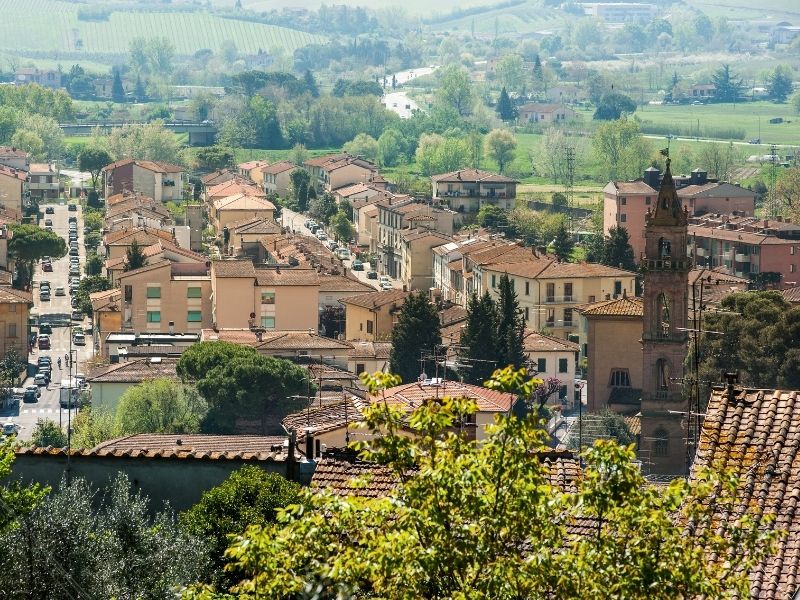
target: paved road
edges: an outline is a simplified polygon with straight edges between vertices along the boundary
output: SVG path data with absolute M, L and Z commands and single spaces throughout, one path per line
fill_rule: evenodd
M 0 412 L 0 419 L 5 422 L 9 418 L 21 426 L 19 437 L 24 440 L 29 439 L 37 421 L 41 419 L 48 419 L 59 423 L 66 429 L 69 411 L 59 407 L 60 381 L 69 377 L 64 362 L 64 355 L 70 351 L 70 327 L 53 328 L 51 350 L 40 351 L 35 347 L 29 358 L 30 363 L 36 363 L 39 356 L 45 355 L 51 356 L 53 364 L 53 380 L 47 389 L 41 388 L 43 396 L 35 403 L 21 403 L 17 406 Z M 41 266 L 37 265 L 34 275 L 34 305 L 33 312 L 43 315 L 49 313 L 71 313 L 69 289 L 69 256 L 53 261 L 53 272 L 45 273 L 41 271 Z M 66 206 L 55 205 L 55 215 L 44 215 L 53 221 L 53 231 L 68 241 L 68 216 L 72 214 L 78 217 L 78 241 L 81 272 L 84 273 L 85 257 L 85 249 L 83 245 L 83 215 L 80 206 L 78 212 L 69 213 Z M 72 372 L 84 372 L 83 364 L 92 356 L 92 343 L 85 346 L 72 346 L 72 350 L 77 350 L 78 362 L 77 369 Z M 52 296 L 50 301 L 40 301 L 39 296 L 39 283 L 43 280 L 48 280 L 51 285 Z M 65 287 L 66 296 L 55 296 L 55 289 L 60 286 Z M 58 370 L 57 357 L 62 357 L 62 369 Z M 33 384 L 32 378 L 28 378 L 23 385 Z M 84 318 L 83 327 L 89 322 Z M 42 205 L 43 212 L 47 205 Z M 91 340 L 91 336 L 87 336 L 87 340 Z
M 303 214 L 284 208 L 282 210 L 282 222 L 285 227 L 288 227 L 297 233 L 311 237 L 314 237 L 310 230 L 304 226 L 304 222 L 309 218 Z M 341 262 L 348 272 L 348 273 L 364 283 L 378 289 L 379 285 L 378 280 L 372 280 L 367 278 L 367 273 L 370 267 L 365 267 L 365 271 L 351 271 L 352 260 L 346 260 Z M 391 281 L 396 289 L 402 289 L 402 283 L 397 279 Z

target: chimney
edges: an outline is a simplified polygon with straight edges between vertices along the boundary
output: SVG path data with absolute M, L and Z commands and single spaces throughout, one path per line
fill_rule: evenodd
M 312 435 L 312 431 L 310 428 L 305 430 L 305 437 L 306 447 L 305 452 L 307 460 L 311 460 L 315 457 L 314 450 L 314 439 Z

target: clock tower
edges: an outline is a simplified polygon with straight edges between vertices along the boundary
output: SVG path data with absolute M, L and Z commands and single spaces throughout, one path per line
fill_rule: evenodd
M 685 474 L 687 462 L 687 445 L 685 423 L 687 404 L 683 397 L 681 382 L 688 344 L 688 274 L 692 264 L 687 255 L 687 213 L 682 207 L 677 195 L 670 168 L 670 158 L 666 159 L 666 167 L 655 206 L 647 212 L 645 227 L 645 254 L 642 264 L 644 274 L 643 323 L 643 379 L 642 384 L 640 456 L 652 474 Z

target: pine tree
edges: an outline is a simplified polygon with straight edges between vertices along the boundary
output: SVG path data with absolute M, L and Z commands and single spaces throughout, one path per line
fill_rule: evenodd
M 492 374 L 497 367 L 497 307 L 487 291 L 483 296 L 479 297 L 475 294 L 469 299 L 467 307 L 468 314 L 467 323 L 462 332 L 460 340 L 461 349 L 459 353 L 459 361 L 467 367 L 461 370 L 465 382 L 481 386 Z
M 115 71 L 112 86 L 112 100 L 115 102 L 125 102 L 125 92 L 119 71 Z
M 507 274 L 503 274 L 500 279 L 499 286 L 499 296 L 497 302 L 497 346 L 498 366 L 502 368 L 511 365 L 516 369 L 520 368 L 525 360 L 523 341 L 524 333 L 524 322 L 512 283 Z
M 144 85 L 140 77 L 137 74 L 137 78 L 135 86 L 134 94 L 137 102 L 143 102 L 146 98 L 146 93 Z
M 126 259 L 124 271 L 131 271 L 146 266 L 148 261 L 146 256 L 144 255 L 143 250 L 135 238 L 126 252 Z
M 542 64 L 540 58 L 540 57 L 537 53 L 534 60 L 533 75 L 535 81 L 539 82 L 543 81 L 544 77 Z
M 626 227 L 611 227 L 609 230 L 609 235 L 605 237 L 603 247 L 603 254 L 601 262 L 606 265 L 634 271 L 636 270 L 636 265 L 633 250 L 629 242 L 629 235 Z
M 505 87 L 503 87 L 500 94 L 497 105 L 496 110 L 502 121 L 510 121 L 516 119 L 516 110 L 512 103 Z
M 560 261 L 567 261 L 571 257 L 574 247 L 574 243 L 572 237 L 563 222 L 557 227 L 557 230 L 553 244 L 554 248 L 554 252 Z
M 436 346 L 441 345 L 440 324 L 439 316 L 435 305 L 422 293 L 413 293 L 406 298 L 400 313 L 399 318 L 392 331 L 392 347 L 390 355 L 390 370 L 401 377 L 404 383 L 416 382 L 422 370 L 430 375 L 433 364 L 429 362 L 422 365 L 420 363 L 421 356 L 432 354 Z
M 312 72 L 308 68 L 304 74 L 304 82 L 307 90 L 313 98 L 319 97 L 319 92 L 317 84 Z
M 744 85 L 743 80 L 732 73 L 728 64 L 724 64 L 720 68 L 716 70 L 712 76 L 712 82 L 716 88 L 714 98 L 718 102 L 735 102 L 738 98 Z

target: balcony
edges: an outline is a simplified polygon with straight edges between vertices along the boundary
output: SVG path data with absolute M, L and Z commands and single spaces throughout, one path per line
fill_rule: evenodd
M 750 262 L 750 255 L 748 254 L 736 253 L 734 256 L 734 260 L 737 262 L 742 263 Z
M 695 252 L 696 256 L 701 257 L 705 257 L 708 255 L 708 251 L 704 248 L 702 247 L 698 247 Z
M 559 304 L 574 303 L 578 302 L 578 298 L 573 295 L 566 295 L 562 296 L 545 296 L 545 303 L 552 304 Z
M 652 271 L 686 271 L 690 270 L 692 265 L 691 260 L 686 259 L 680 260 L 661 259 L 657 260 L 646 260 L 646 269 Z

